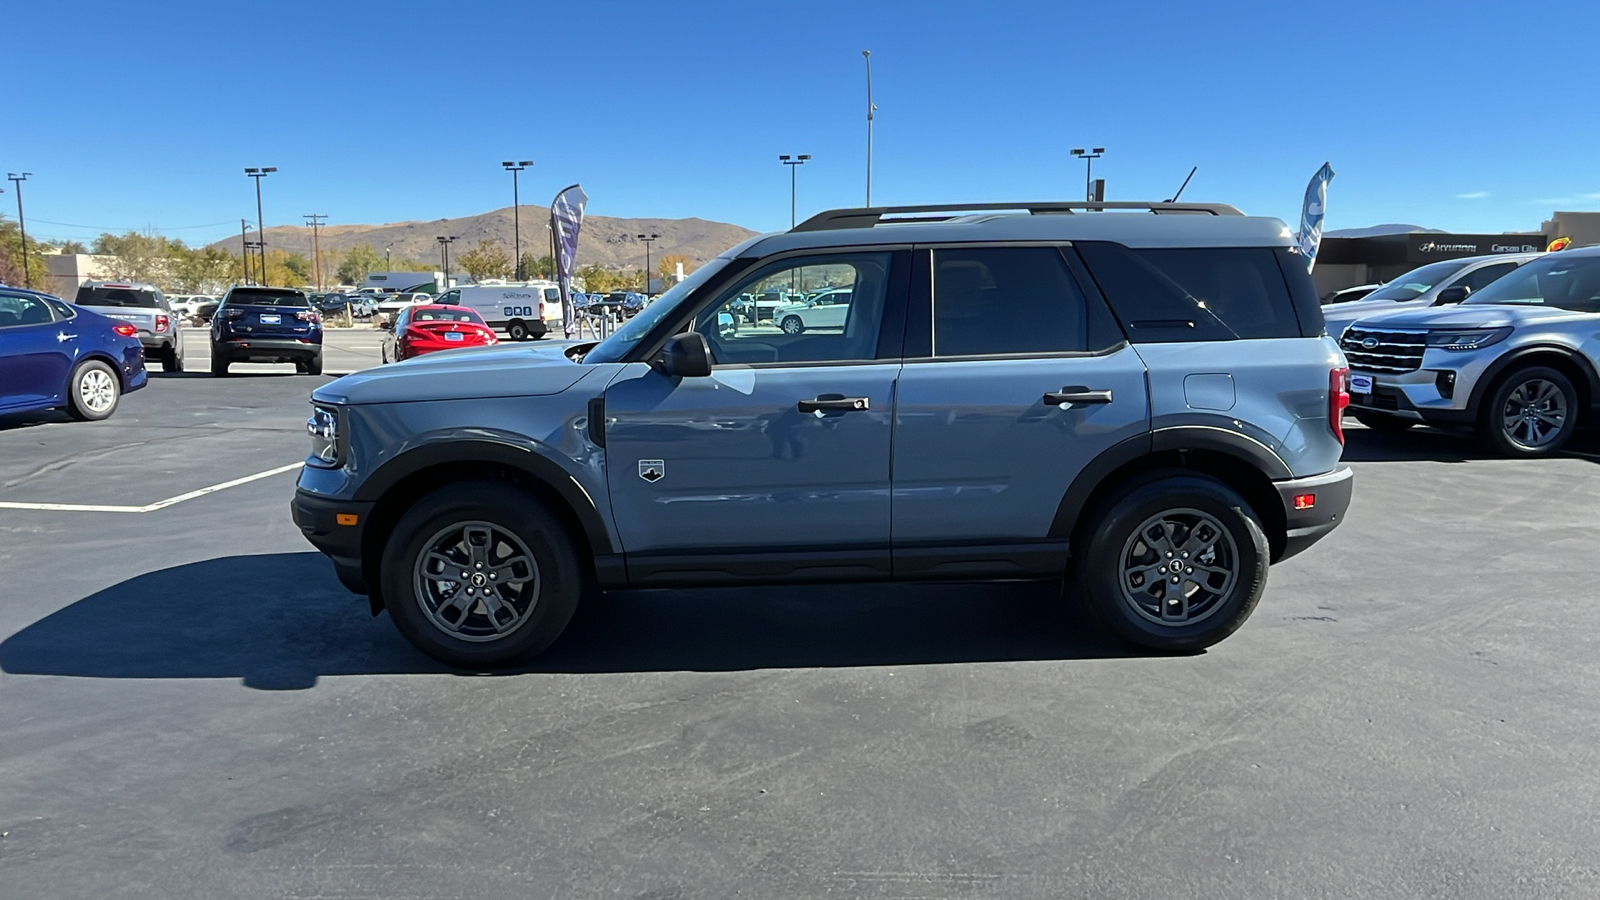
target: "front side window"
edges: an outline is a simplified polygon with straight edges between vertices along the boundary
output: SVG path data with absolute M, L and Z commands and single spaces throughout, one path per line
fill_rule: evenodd
M 1587 312 L 1600 312 L 1600 256 L 1574 256 L 1563 253 L 1554 253 L 1526 264 L 1490 284 L 1467 299 L 1464 304 L 1499 304 L 1542 305 Z
M 1089 309 L 1059 250 L 1051 247 L 937 249 L 933 253 L 933 348 L 935 357 L 1078 352 L 1089 349 Z
M 0 329 L 52 323 L 54 319 L 51 309 L 42 298 L 25 295 L 0 294 Z
M 1366 299 L 1400 301 L 1414 300 L 1437 285 L 1447 280 L 1469 264 L 1463 261 L 1446 261 L 1423 266 L 1402 275 L 1370 294 Z
M 693 330 L 705 336 L 712 349 L 713 364 L 724 365 L 833 361 L 862 361 L 875 359 L 888 282 L 892 253 L 882 252 L 803 257 L 765 267 L 731 289 L 696 317 Z M 837 303 L 816 304 L 811 297 L 825 289 L 841 299 Z M 747 302 L 750 295 L 763 299 L 759 305 Z

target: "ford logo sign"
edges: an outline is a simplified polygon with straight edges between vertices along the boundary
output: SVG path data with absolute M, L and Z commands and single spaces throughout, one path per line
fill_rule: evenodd
M 1361 341 L 1362 348 L 1366 350 L 1372 350 L 1378 347 L 1380 341 L 1374 337 L 1367 337 Z

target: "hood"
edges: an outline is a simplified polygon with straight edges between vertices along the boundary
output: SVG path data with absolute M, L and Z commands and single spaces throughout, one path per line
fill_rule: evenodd
M 1327 333 L 1336 336 L 1345 327 L 1359 319 L 1391 314 L 1409 309 L 1426 308 L 1431 301 L 1357 300 L 1322 307 Z
M 1456 329 L 1500 327 L 1590 317 L 1594 314 L 1553 307 L 1526 304 L 1463 304 L 1451 306 L 1404 310 L 1389 314 L 1362 317 L 1356 324 L 1364 328 Z
M 541 341 L 535 344 L 513 343 L 489 347 L 433 352 L 424 356 L 347 375 L 315 390 L 311 396 L 317 401 L 353 405 L 380 403 L 552 395 L 565 391 L 596 368 L 575 363 L 563 354 L 565 348 L 579 342 Z

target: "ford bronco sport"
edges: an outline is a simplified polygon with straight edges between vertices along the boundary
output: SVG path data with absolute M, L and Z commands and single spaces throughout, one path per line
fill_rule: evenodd
M 344 377 L 313 392 L 311 448 L 291 507 L 302 533 L 333 561 L 338 576 L 425 653 L 457 667 L 492 667 L 527 658 L 554 642 L 586 593 L 610 588 L 888 580 L 1066 579 L 1097 619 L 1129 642 L 1163 651 L 1207 647 L 1238 629 L 1261 598 L 1269 565 L 1302 551 L 1341 522 L 1351 495 L 1351 470 L 1340 465 L 1346 361 L 1325 328 L 1311 279 L 1283 223 L 1204 203 L 1104 204 L 1038 203 L 836 210 L 734 247 L 694 272 L 604 341 L 450 351 Z M 850 289 L 840 325 L 791 333 L 769 322 L 734 327 L 725 306 L 745 296 L 825 287 Z

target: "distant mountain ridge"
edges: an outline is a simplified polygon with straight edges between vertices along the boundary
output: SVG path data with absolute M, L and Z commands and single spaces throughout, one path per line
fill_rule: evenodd
M 1413 233 L 1448 233 L 1440 229 L 1425 228 L 1421 226 L 1395 223 L 1396 224 L 1383 224 L 1361 228 L 1340 229 L 1324 232 L 1324 237 L 1349 238 L 1354 238 Z
M 641 269 L 645 264 L 645 244 L 637 239 L 638 234 L 660 235 L 650 247 L 651 265 L 669 253 L 685 256 L 697 266 L 758 232 L 735 225 L 698 219 L 620 218 L 587 215 L 580 233 L 577 266 L 596 264 L 615 269 Z M 507 207 L 472 216 L 426 221 L 409 221 L 377 225 L 329 224 L 319 228 L 324 271 L 332 271 L 350 248 L 369 243 L 381 256 L 390 247 L 393 257 L 438 265 L 441 257 L 437 236 L 456 237 L 450 248 L 452 262 L 484 238 L 501 244 L 509 255 L 513 246 L 513 208 Z M 549 207 L 522 205 L 519 209 L 522 253 L 542 256 L 550 254 Z M 265 229 L 268 248 L 311 256 L 314 242 L 309 226 L 270 226 Z M 211 244 L 236 254 L 240 252 L 240 237 L 234 236 Z

